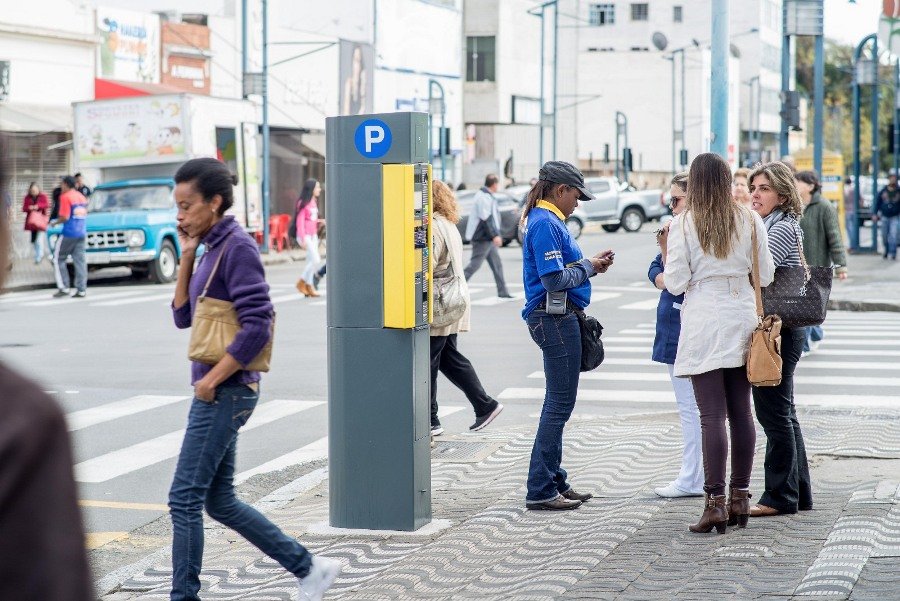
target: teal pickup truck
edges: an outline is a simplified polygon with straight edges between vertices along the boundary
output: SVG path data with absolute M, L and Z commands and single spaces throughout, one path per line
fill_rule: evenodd
M 173 196 L 174 182 L 170 177 L 122 180 L 100 184 L 95 188 L 89 200 L 87 221 L 86 258 L 89 269 L 120 266 L 130 267 L 135 277 L 148 277 L 156 283 L 167 283 L 175 280 L 180 253 L 176 220 L 177 210 Z M 49 230 L 51 247 L 55 244 L 62 228 L 58 226 Z

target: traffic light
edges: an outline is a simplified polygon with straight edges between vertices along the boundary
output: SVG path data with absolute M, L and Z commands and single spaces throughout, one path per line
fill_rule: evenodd
M 787 127 L 796 130 L 801 130 L 800 124 L 799 101 L 799 93 L 795 91 L 783 91 L 779 94 L 783 105 L 779 114 Z
M 628 146 L 623 149 L 623 157 L 622 159 L 623 163 L 623 167 L 625 171 L 632 171 L 633 169 L 632 164 L 633 166 L 632 154 L 631 150 Z

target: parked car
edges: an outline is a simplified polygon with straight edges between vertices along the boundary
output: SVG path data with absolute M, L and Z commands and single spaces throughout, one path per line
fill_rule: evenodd
M 566 220 L 566 226 L 573 238 L 578 239 L 581 235 L 588 219 L 586 214 L 580 204 Z M 503 192 L 512 196 L 517 200 L 520 211 L 520 213 L 527 199 L 527 195 L 532 186 L 524 185 L 517 185 L 506 188 Z M 516 238 L 521 243 L 522 234 L 519 231 Z
M 669 212 L 667 206 L 661 202 L 663 192 L 659 189 L 638 191 L 634 191 L 625 183 L 621 183 L 614 177 L 593 177 L 585 179 L 585 185 L 597 199 L 580 204 L 590 222 L 600 222 L 606 232 L 615 232 L 622 228 L 629 232 L 639 231 L 644 222 L 658 220 Z
M 514 240 L 518 240 L 518 225 L 521 212 L 519 204 L 515 198 L 504 192 L 498 192 L 493 195 L 497 198 L 499 216 L 501 221 L 501 236 L 504 247 Z M 464 190 L 456 192 L 456 196 L 460 220 L 457 225 L 465 245 L 471 242 L 465 238 L 465 234 L 468 220 L 473 208 L 476 190 Z

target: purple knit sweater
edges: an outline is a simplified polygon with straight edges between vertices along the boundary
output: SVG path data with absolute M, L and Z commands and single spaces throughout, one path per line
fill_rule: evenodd
M 172 307 L 175 326 L 182 329 L 191 327 L 193 310 L 227 238 L 227 248 L 207 293 L 208 297 L 232 302 L 240 320 L 241 329 L 226 351 L 242 365 L 246 365 L 255 358 L 269 341 L 271 324 L 274 314 L 262 263 L 255 242 L 231 216 L 226 216 L 212 228 L 201 240 L 206 249 L 191 279 L 189 286 L 189 302 L 179 308 Z M 260 380 L 260 372 L 241 370 L 223 383 L 249 384 Z M 211 370 L 212 366 L 192 361 L 191 372 L 192 385 L 202 378 Z

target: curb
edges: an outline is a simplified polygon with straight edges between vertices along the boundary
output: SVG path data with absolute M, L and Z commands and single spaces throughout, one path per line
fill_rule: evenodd
M 828 310 L 834 310 L 864 312 L 884 311 L 891 312 L 900 312 L 900 303 L 860 301 L 832 299 L 828 301 Z

